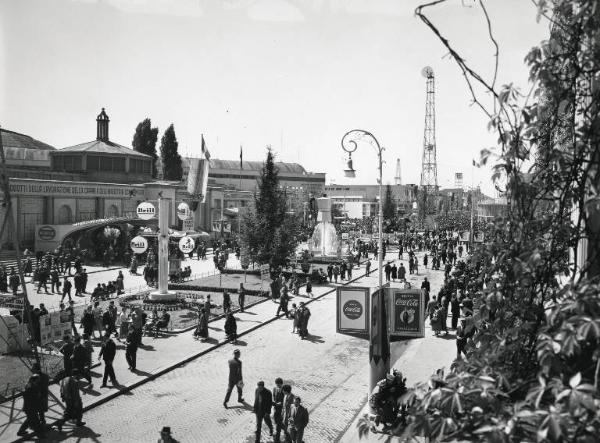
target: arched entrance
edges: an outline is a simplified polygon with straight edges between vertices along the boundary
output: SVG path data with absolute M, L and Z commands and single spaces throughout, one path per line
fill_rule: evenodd
M 119 211 L 116 205 L 112 205 L 108 207 L 106 215 L 107 218 L 119 217 Z
M 57 224 L 69 224 L 73 222 L 72 213 L 71 207 L 68 205 L 63 205 L 59 208 L 58 213 L 58 217 Z

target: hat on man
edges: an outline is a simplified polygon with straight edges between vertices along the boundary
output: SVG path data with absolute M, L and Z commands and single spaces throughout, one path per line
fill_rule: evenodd
M 164 426 L 161 431 L 161 434 L 169 434 L 170 436 L 171 432 L 171 428 L 168 426 Z
M 233 354 L 239 355 L 241 353 L 239 349 L 235 349 L 233 352 Z

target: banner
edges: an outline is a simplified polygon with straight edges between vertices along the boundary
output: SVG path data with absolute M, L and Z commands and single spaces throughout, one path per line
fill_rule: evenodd
M 338 333 L 368 334 L 369 330 L 369 315 L 370 311 L 369 300 L 369 288 L 361 287 L 338 287 L 336 296 L 337 298 L 336 308 L 337 316 L 336 329 Z
M 391 328 L 390 335 L 397 337 L 424 337 L 425 305 L 425 299 L 424 295 L 420 289 L 404 289 L 390 288 L 388 291 L 388 298 L 392 300 L 392 306 L 390 310 L 390 324 Z
M 195 197 L 203 196 L 202 197 L 201 203 L 205 203 L 209 171 L 209 160 L 205 159 L 190 158 L 189 161 L 189 169 L 187 179 L 187 190 L 189 194 Z

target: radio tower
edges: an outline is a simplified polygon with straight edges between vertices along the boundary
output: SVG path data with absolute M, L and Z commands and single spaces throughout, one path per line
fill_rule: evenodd
M 438 189 L 437 172 L 436 142 L 435 137 L 435 80 L 434 73 L 431 67 L 428 66 L 422 69 L 422 75 L 427 79 L 426 88 L 426 100 L 425 121 L 423 147 L 422 166 L 422 170 L 420 184 L 421 188 L 429 195 L 435 195 Z
M 396 173 L 394 178 L 395 180 L 395 185 L 400 185 L 402 184 L 401 175 L 401 165 L 399 157 L 397 160 L 396 167 Z

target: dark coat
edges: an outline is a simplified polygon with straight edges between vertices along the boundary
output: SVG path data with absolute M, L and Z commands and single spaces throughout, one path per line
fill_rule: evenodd
M 117 348 L 116 345 L 112 339 L 108 339 L 107 341 L 102 344 L 101 349 L 98 357 L 102 357 L 105 362 L 111 362 L 114 360 L 116 353 Z
M 242 374 L 242 361 L 235 358 L 233 358 L 228 361 L 229 369 L 229 383 L 234 384 L 242 380 L 243 379 Z
M 267 415 L 271 413 L 271 411 L 273 400 L 272 393 L 267 389 L 263 388 L 260 392 L 258 388 L 255 391 L 255 398 L 253 410 L 258 415 Z
M 309 421 L 309 414 L 306 408 L 300 404 L 301 405 L 295 406 L 297 405 L 292 405 L 290 411 L 290 415 L 288 425 L 289 427 L 293 427 L 299 430 L 304 429 L 307 425 Z

